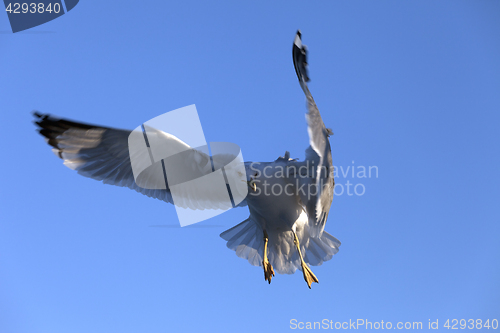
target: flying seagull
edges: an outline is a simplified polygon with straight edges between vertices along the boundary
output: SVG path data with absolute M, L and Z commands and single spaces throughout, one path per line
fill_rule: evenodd
M 339 250 L 341 242 L 324 230 L 333 197 L 334 184 L 332 158 L 329 140 L 332 131 L 326 128 L 308 87 L 307 50 L 301 41 L 301 32 L 297 31 L 294 41 L 292 54 L 295 70 L 301 87 L 305 94 L 308 108 L 306 115 L 309 137 L 309 144 L 304 162 L 291 159 L 289 151 L 273 162 L 245 162 L 246 180 L 249 189 L 248 194 L 238 207 L 247 206 L 251 214 L 246 220 L 219 235 L 227 242 L 227 247 L 235 251 L 238 256 L 248 260 L 251 265 L 263 267 L 265 280 L 270 283 L 276 272 L 280 274 L 293 274 L 297 269 L 301 270 L 308 287 L 318 280 L 309 266 L 317 266 L 332 258 Z M 163 188 L 149 189 L 138 186 L 134 178 L 129 151 L 129 136 L 132 131 L 80 123 L 34 112 L 35 120 L 39 133 L 44 136 L 55 154 L 64 161 L 64 165 L 84 176 L 109 184 L 129 188 L 148 196 L 170 203 L 174 203 L 168 184 Z M 188 146 L 173 135 L 158 131 L 159 135 L 166 138 L 163 143 L 188 150 L 182 161 L 186 167 L 202 170 L 212 168 L 210 157 L 204 153 Z M 186 207 L 194 209 L 213 208 L 213 202 L 207 206 L 186 195 Z M 228 158 L 218 159 L 214 156 L 212 163 Z M 214 165 L 215 169 L 222 167 Z

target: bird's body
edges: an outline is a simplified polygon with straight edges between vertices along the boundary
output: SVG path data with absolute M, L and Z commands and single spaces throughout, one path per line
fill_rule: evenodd
M 232 228 L 222 233 L 221 237 L 227 241 L 227 246 L 253 265 L 263 267 L 266 280 L 270 283 L 275 270 L 281 274 L 292 274 L 298 269 L 303 271 L 304 277 L 309 286 L 318 280 L 307 265 L 320 265 L 338 252 L 340 242 L 324 230 L 333 196 L 333 167 L 329 139 L 332 131 L 326 128 L 307 86 L 309 79 L 306 69 L 306 49 L 301 43 L 301 33 L 297 32 L 293 48 L 294 65 L 301 86 L 306 96 L 308 107 L 307 119 L 310 144 L 306 151 L 305 161 L 292 160 L 288 152 L 273 162 L 245 162 L 249 194 L 238 206 L 248 206 L 250 214 L 249 218 Z M 109 184 L 128 187 L 141 193 L 174 204 L 168 184 L 155 190 L 142 188 L 135 182 L 129 154 L 128 138 L 131 131 L 84 124 L 35 113 L 40 134 L 44 135 L 58 157 L 64 160 L 64 164 L 82 175 Z M 202 170 L 210 169 L 210 156 L 190 147 L 172 135 L 159 131 L 157 135 L 162 136 L 166 144 L 188 150 L 182 162 L 186 168 Z M 192 209 L 209 209 L 217 206 L 217 199 L 193 200 L 193 194 L 186 193 L 184 198 L 175 204 Z M 226 155 L 218 160 L 231 160 Z
M 238 225 L 221 234 L 221 237 L 228 241 L 227 245 L 231 249 L 235 250 L 238 256 L 248 260 L 253 265 L 262 266 L 264 246 L 264 229 L 267 233 L 269 245 L 268 251 L 269 261 L 278 274 L 293 274 L 297 269 L 302 270 L 301 261 L 294 243 L 295 233 L 300 243 L 305 262 L 311 265 L 319 265 L 328 260 L 337 252 L 341 242 L 323 230 L 320 237 L 312 237 L 315 227 L 309 224 L 309 218 L 305 209 L 304 198 L 314 194 L 314 167 L 306 163 L 288 159 L 288 152 L 283 156 L 273 162 L 259 163 L 247 163 L 247 173 L 249 180 L 255 183 L 256 189 L 250 192 L 246 199 L 250 214 L 249 218 Z
M 273 232 L 277 232 L 285 230 L 289 231 L 302 212 L 302 208 L 300 199 L 296 194 L 295 185 L 292 178 L 286 177 L 282 174 L 287 167 L 286 162 L 276 161 L 278 162 L 262 163 L 258 168 L 253 165 L 247 173 L 251 175 L 252 169 L 257 170 L 252 178 L 256 185 L 255 191 L 249 193 L 246 199 L 251 215 L 262 228 Z

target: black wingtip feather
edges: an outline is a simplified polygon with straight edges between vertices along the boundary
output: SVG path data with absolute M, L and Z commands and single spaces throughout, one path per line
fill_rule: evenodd
M 311 81 L 308 75 L 307 64 L 307 49 L 305 45 L 302 45 L 301 38 L 302 35 L 300 30 L 297 30 L 296 36 L 294 41 L 292 54 L 294 65 L 299 82 L 304 83 Z

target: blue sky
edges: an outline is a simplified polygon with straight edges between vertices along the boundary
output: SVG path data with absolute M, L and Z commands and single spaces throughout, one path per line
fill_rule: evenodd
M 499 202 L 500 44 L 500 1 L 369 1 L 191 2 L 81 1 L 71 12 L 49 23 L 12 35 L 6 14 L 0 14 L 0 109 L 3 125 L 1 142 L 3 183 L 0 192 L 0 332 L 48 332 L 289 331 L 290 320 L 342 322 L 359 319 L 398 322 L 439 320 L 440 331 L 446 319 L 500 319 L 500 223 Z M 303 158 L 308 141 L 304 116 L 305 102 L 292 65 L 291 51 L 294 34 L 299 27 L 309 51 L 310 87 L 325 122 L 336 133 L 331 138 L 334 165 L 345 170 L 349 166 L 377 166 L 378 178 L 338 177 L 337 184 L 363 184 L 364 195 L 338 195 L 333 201 L 326 229 L 343 243 L 337 256 L 313 270 L 321 282 L 308 289 L 300 274 L 275 276 L 270 286 L 264 280 L 262 270 L 235 256 L 218 234 L 249 217 L 247 208 L 235 209 L 190 228 L 179 228 L 174 207 L 123 188 L 109 186 L 82 177 L 62 165 L 35 131 L 30 113 L 33 109 L 84 122 L 131 129 L 162 113 L 195 103 L 207 140 L 237 142 L 247 161 L 271 161 L 289 150 L 293 157 Z

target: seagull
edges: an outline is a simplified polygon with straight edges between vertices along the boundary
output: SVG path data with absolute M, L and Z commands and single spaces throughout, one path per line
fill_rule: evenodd
M 307 111 L 306 115 L 309 143 L 304 161 L 292 159 L 288 151 L 273 162 L 244 162 L 248 194 L 236 207 L 248 207 L 251 216 L 239 224 L 225 231 L 220 235 L 227 243 L 227 247 L 254 266 L 263 267 L 265 280 L 270 284 L 275 274 L 292 274 L 300 269 L 308 286 L 320 282 L 309 266 L 317 266 L 330 259 L 339 251 L 340 241 L 324 230 L 333 198 L 334 176 L 329 138 L 333 133 L 331 129 L 326 128 L 308 87 L 309 78 L 307 68 L 307 48 L 302 43 L 300 29 L 295 36 L 292 53 L 294 67 L 301 87 L 306 97 Z M 116 186 L 127 187 L 150 197 L 174 204 L 172 194 L 168 185 L 156 188 L 143 188 L 136 183 L 133 173 L 128 139 L 132 131 L 82 123 L 63 119 L 34 111 L 33 115 L 39 132 L 46 140 L 57 157 L 63 160 L 64 165 L 83 176 Z M 211 157 L 205 153 L 189 146 L 173 135 L 158 130 L 156 134 L 163 137 L 162 144 L 169 145 L 184 152 L 182 162 L 185 168 L 197 169 L 205 173 L 222 167 L 232 156 Z M 174 203 L 192 209 L 215 209 L 218 198 L 206 198 L 200 201 L 193 193 L 184 193 L 185 197 Z

